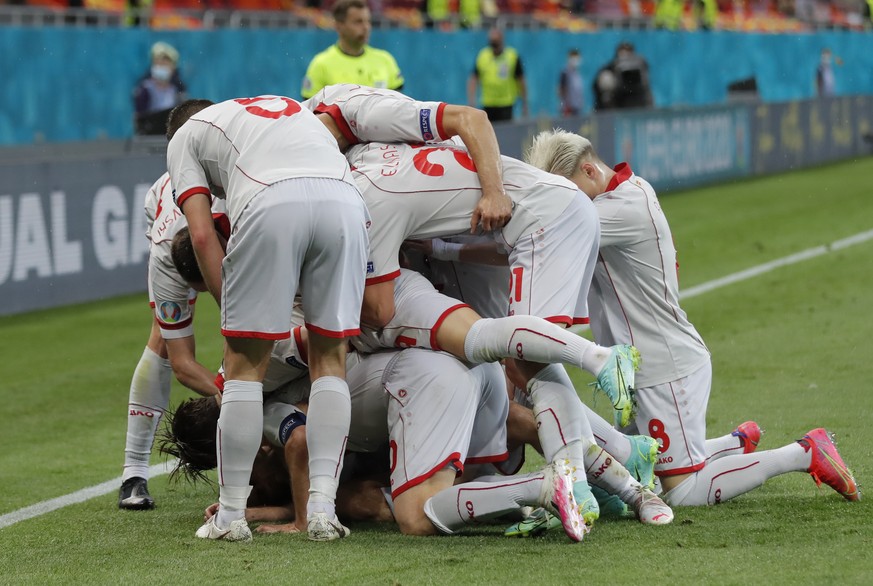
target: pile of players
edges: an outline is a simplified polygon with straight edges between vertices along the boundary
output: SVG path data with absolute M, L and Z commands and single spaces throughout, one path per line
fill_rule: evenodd
M 328 542 L 350 534 L 339 518 L 393 520 L 408 534 L 452 533 L 468 525 L 528 513 L 506 533 L 520 536 L 560 525 L 572 540 L 580 542 L 600 515 L 633 515 L 646 524 L 667 524 L 674 518 L 669 505 L 715 504 L 747 491 L 779 473 L 803 470 L 852 501 L 860 498 L 857 487 L 828 433 L 820 428 L 777 450 L 756 452 L 761 430 L 750 421 L 720 439 L 705 439 L 705 417 L 711 381 L 710 353 L 678 304 L 676 254 L 670 230 L 652 187 L 625 164 L 610 169 L 582 136 L 555 130 L 536 137 L 526 163 L 499 155 L 496 137 L 483 112 L 468 107 L 417 101 L 388 90 L 341 85 L 327 87 L 305 103 L 274 95 L 212 103 L 193 99 L 174 110 L 168 123 L 168 174 L 156 182 L 146 202 L 151 244 L 148 287 L 156 321 L 131 385 L 126 454 L 120 508 L 152 508 L 147 486 L 149 455 L 159 420 L 168 406 L 170 374 L 206 398 L 183 403 L 172 419 L 164 446 L 192 474 L 217 466 L 220 502 L 209 508 L 197 537 L 241 541 L 252 539 L 249 521 L 293 521 L 285 525 L 260 525 L 260 531 L 307 531 L 310 539 Z M 194 360 L 192 289 L 210 292 L 221 307 L 221 329 L 226 341 L 221 378 Z M 563 364 L 587 370 L 614 407 L 614 426 L 581 403 Z M 538 472 L 518 475 L 526 443 L 542 453 L 547 465 Z M 590 321 L 595 343 L 567 329 Z M 653 492 L 657 474 L 664 500 Z

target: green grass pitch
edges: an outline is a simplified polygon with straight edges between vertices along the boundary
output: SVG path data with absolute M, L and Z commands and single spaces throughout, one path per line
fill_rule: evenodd
M 645 527 L 634 521 L 601 521 L 582 544 L 572 544 L 559 532 L 532 539 L 504 539 L 501 526 L 479 528 L 454 537 L 407 538 L 393 526 L 352 525 L 352 537 L 337 543 L 310 543 L 301 535 L 256 535 L 253 545 L 204 542 L 193 538 L 204 508 L 217 497 L 212 486 L 168 485 L 166 475 L 149 481 L 159 508 L 151 512 L 118 511 L 114 492 L 0 529 L 0 584 L 553 584 L 873 584 L 873 511 L 868 500 L 849 504 L 826 486 L 819 490 L 807 474 L 795 473 L 775 478 L 760 489 L 717 507 L 677 508 L 675 523 L 666 527 Z M 873 419 L 871 336 L 873 332 L 873 241 L 868 241 L 685 300 L 683 305 L 713 352 L 714 380 L 707 421 L 710 436 L 725 434 L 745 419 L 755 419 L 766 430 L 760 450 L 782 446 L 819 425 L 836 432 L 841 452 L 863 486 L 873 475 L 873 436 L 866 425 Z M 0 515 L 115 478 L 121 473 L 129 380 L 147 338 L 150 316 L 145 294 L 0 319 Z M 662 198 L 680 255 L 680 281 L 685 288 L 873 228 L 873 158 L 843 164 L 669 195 Z M 221 345 L 214 304 L 204 296 L 198 304 L 198 353 L 205 364 L 218 364 Z M 575 373 L 583 400 L 591 402 L 587 376 Z M 189 394 L 174 382 L 173 405 Z

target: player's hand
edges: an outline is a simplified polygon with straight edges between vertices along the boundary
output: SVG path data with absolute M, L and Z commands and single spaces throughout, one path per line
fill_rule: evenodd
M 484 192 L 475 209 L 471 221 L 471 234 L 476 234 L 480 226 L 486 232 L 500 229 L 509 221 L 512 215 L 512 202 L 505 192 L 501 191 L 497 193 L 488 194 Z
M 204 522 L 209 521 L 218 511 L 219 507 L 219 503 L 214 503 L 205 509 Z
M 297 527 L 295 523 L 288 523 L 286 524 L 263 524 L 257 527 L 255 531 L 259 533 L 269 534 L 278 533 L 297 533 L 303 531 Z

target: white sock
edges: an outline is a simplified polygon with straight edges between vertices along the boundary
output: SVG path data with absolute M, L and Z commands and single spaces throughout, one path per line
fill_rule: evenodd
M 583 407 L 592 430 L 596 443 L 623 464 L 632 456 L 632 445 L 630 439 L 624 434 L 616 429 L 598 414 L 583 403 Z
M 471 363 L 494 362 L 504 358 L 511 358 L 546 364 L 566 363 L 582 368 L 596 375 L 604 365 L 611 349 L 598 346 L 592 342 L 543 319 L 526 314 L 495 319 L 483 318 L 473 324 L 465 339 L 465 355 Z
M 233 520 L 244 517 L 248 496 L 251 489 L 250 480 L 253 463 L 261 444 L 263 433 L 263 388 L 260 382 L 234 380 L 226 380 L 224 388 L 216 433 L 220 510 L 216 525 L 225 529 Z
M 528 392 L 533 403 L 533 411 L 537 422 L 538 434 L 545 459 L 550 462 L 554 459 L 561 448 L 583 437 L 593 441 L 593 435 L 581 402 L 563 366 L 555 364 L 549 364 L 528 382 Z
M 611 494 L 617 495 L 624 503 L 632 505 L 636 495 L 636 490 L 640 485 L 618 461 L 601 447 L 592 443 L 585 448 L 585 468 L 587 480 L 592 486 L 596 486 Z
M 172 378 L 172 370 L 169 360 L 162 358 L 146 346 L 137 365 L 130 385 L 128 411 L 128 419 L 122 482 L 134 477 L 148 478 L 149 461 L 157 427 L 164 412 L 169 404 Z
M 798 442 L 773 450 L 724 457 L 709 463 L 702 469 L 662 496 L 665 502 L 672 506 L 680 505 L 691 506 L 696 505 L 717 504 L 738 496 L 762 485 L 769 478 L 792 471 L 807 471 L 811 463 L 811 455 Z
M 319 377 L 312 383 L 307 416 L 306 435 L 309 454 L 310 485 L 307 513 L 323 512 L 332 517 L 335 513 L 335 505 L 336 493 L 347 441 L 351 417 L 351 409 L 350 394 L 346 381 L 338 377 Z
M 743 444 L 740 438 L 731 434 L 728 434 L 717 438 L 707 439 L 705 445 L 705 449 L 707 456 L 706 463 L 708 464 L 716 460 L 726 456 L 737 455 L 742 455 L 744 448 Z
M 498 517 L 526 506 L 540 506 L 539 498 L 542 491 L 543 473 L 538 473 L 506 477 L 496 477 L 480 478 L 475 481 L 454 486 L 441 491 L 426 501 L 424 508 L 425 513 L 434 525 L 443 533 L 453 533 L 467 525 L 475 524 L 479 520 L 485 520 Z

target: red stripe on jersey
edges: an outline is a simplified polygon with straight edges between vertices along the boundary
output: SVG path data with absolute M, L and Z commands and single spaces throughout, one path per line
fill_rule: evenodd
M 178 208 L 182 209 L 183 203 L 189 198 L 194 195 L 199 194 L 203 194 L 210 198 L 210 205 L 211 203 L 211 195 L 209 189 L 205 187 L 199 186 L 198 187 L 194 187 L 187 190 L 180 195 L 177 195 L 175 202 Z
M 445 130 L 443 126 L 443 116 L 446 105 L 445 103 L 440 103 L 437 109 L 436 116 L 436 124 L 437 132 L 439 136 L 440 140 L 445 140 L 452 137 L 447 135 Z
M 290 338 L 290 331 L 279 333 L 272 333 L 252 331 L 243 331 L 229 330 L 222 328 L 221 331 L 222 335 L 226 337 L 243 338 L 252 338 L 268 340 L 280 340 Z
M 214 383 L 220 392 L 223 393 L 224 389 L 225 381 L 223 374 L 219 372 L 216 376 L 214 380 Z
M 308 364 L 308 352 L 306 347 L 304 344 L 302 336 L 302 326 L 298 326 L 293 329 L 292 332 L 299 354 L 304 363 Z
M 408 481 L 399 487 L 392 490 L 391 496 L 394 500 L 401 494 L 407 490 L 422 483 L 450 465 L 454 466 L 458 470 L 457 475 L 460 475 L 463 471 L 463 464 L 460 459 L 460 454 L 455 452 L 427 472 L 415 478 Z
M 340 331 L 329 330 L 315 326 L 309 323 L 305 323 L 306 328 L 311 332 L 325 337 L 334 338 L 343 338 L 355 336 L 360 334 L 360 328 L 349 329 Z
M 168 330 L 177 330 L 184 329 L 192 323 L 193 317 L 189 317 L 189 318 L 177 323 L 170 323 L 164 322 L 159 319 L 158 320 L 159 325 L 161 329 Z
M 470 307 L 468 304 L 460 303 L 449 308 L 440 315 L 431 329 L 430 338 L 430 345 L 433 350 L 441 350 L 437 342 L 437 334 L 439 329 L 446 318 L 452 313 L 462 308 Z
M 352 145 L 357 144 L 359 141 L 352 131 L 349 125 L 343 116 L 340 109 L 337 105 L 327 105 L 322 103 L 315 107 L 314 113 L 319 114 L 323 113 L 329 115 L 337 125 L 339 130 L 345 139 Z
M 509 452 L 507 451 L 500 454 L 491 456 L 469 457 L 466 459 L 465 464 L 469 465 L 472 464 L 477 464 L 492 463 L 503 462 L 509 459 Z
M 588 317 L 585 317 L 581 318 L 573 318 L 573 322 L 572 325 L 587 325 L 590 323 L 590 319 Z
M 153 310 L 156 306 L 155 302 L 151 301 L 150 300 L 149 305 Z
M 365 282 L 365 286 L 373 285 L 393 280 L 400 276 L 400 272 L 399 269 L 388 274 L 369 278 L 367 278 Z

